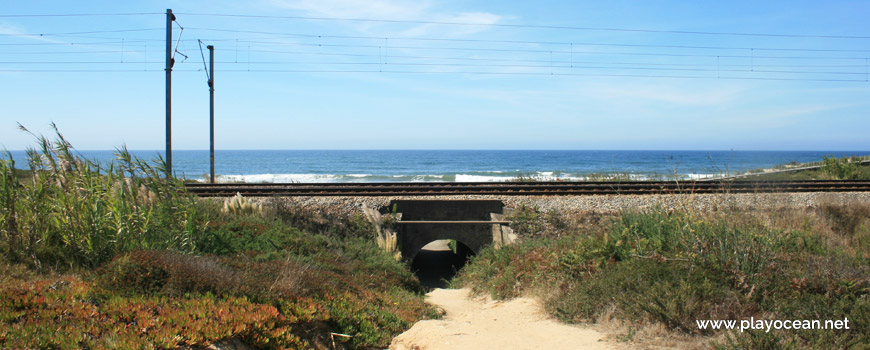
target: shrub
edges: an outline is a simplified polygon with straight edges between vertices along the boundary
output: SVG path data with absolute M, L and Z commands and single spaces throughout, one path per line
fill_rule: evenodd
M 524 205 L 514 211 L 515 212 L 509 216 L 512 223 L 511 226 L 515 233 L 521 236 L 531 236 L 538 235 L 543 231 L 544 227 L 540 213 L 537 208 L 529 207 Z
M 13 175 L 14 161 L 7 153 L 7 159 L 0 160 L 0 212 L 0 247 L 12 263 L 19 262 L 36 267 L 66 268 L 71 267 L 95 267 L 109 260 L 119 253 L 137 249 L 166 249 L 192 252 L 197 235 L 202 232 L 205 221 L 194 198 L 185 194 L 179 181 L 165 178 L 165 167 L 159 159 L 156 166 L 132 157 L 126 149 L 116 151 L 117 161 L 104 166 L 74 156 L 72 147 L 58 131 L 54 143 L 41 136 L 37 137 L 40 149 L 28 149 L 29 165 L 33 177 L 21 181 Z
M 254 303 L 244 298 L 217 298 L 207 295 L 200 296 L 168 297 L 159 296 L 103 297 L 88 283 L 72 276 L 58 279 L 38 279 L 31 281 L 18 280 L 0 285 L 0 347 L 7 348 L 97 349 L 120 348 L 139 348 L 162 349 L 186 346 L 204 347 L 215 341 L 225 339 L 240 339 L 250 345 L 265 349 L 290 348 L 306 348 L 311 346 L 293 333 L 293 326 L 299 319 L 291 315 L 281 314 L 274 306 Z
M 373 226 L 360 216 L 343 217 L 333 223 L 330 216 L 289 207 L 270 212 L 238 199 L 224 211 L 216 202 L 198 199 L 186 193 L 178 180 L 167 177 L 161 161 L 154 166 L 132 157 L 124 148 L 116 151 L 117 160 L 102 166 L 74 156 L 70 145 L 58 131 L 55 143 L 39 136 L 40 150 L 28 150 L 31 178 L 18 176 L 11 155 L 0 162 L 0 348 L 158 348 L 203 347 L 220 340 L 236 339 L 257 348 L 325 348 L 328 332 L 335 331 L 352 335 L 351 345 L 360 348 L 386 347 L 390 339 L 421 318 L 438 316 L 421 300 L 422 287 L 406 267 L 376 246 Z M 35 275 L 31 271 L 46 272 L 57 269 L 78 271 L 85 278 Z
M 543 297 L 548 311 L 562 320 L 573 322 L 592 320 L 605 313 L 630 322 L 641 323 L 652 321 L 680 333 L 710 335 L 716 331 L 697 329 L 695 319 L 741 319 L 750 317 L 769 319 L 849 319 L 857 325 L 869 323 L 870 295 L 870 269 L 864 256 L 849 254 L 829 244 L 823 235 L 802 229 L 783 230 L 770 227 L 765 221 L 745 213 L 722 212 L 708 216 L 656 209 L 645 212 L 623 213 L 595 234 L 577 233 L 556 238 L 528 238 L 499 250 L 485 249 L 466 266 L 455 281 L 455 285 L 469 285 L 476 293 L 487 293 L 496 298 L 509 298 L 532 292 Z M 750 332 L 728 335 L 720 345 L 744 348 L 849 348 L 869 342 L 870 334 L 864 326 L 847 331 L 776 332 L 774 336 Z M 847 213 L 834 222 L 843 222 L 845 232 L 863 224 L 850 224 L 851 218 L 863 216 Z M 837 213 L 839 209 L 822 209 Z
M 860 171 L 858 165 L 852 162 L 847 158 L 838 159 L 832 156 L 825 156 L 820 169 L 823 173 L 827 174 L 830 178 L 835 179 L 847 180 L 848 179 L 858 179 L 860 176 Z

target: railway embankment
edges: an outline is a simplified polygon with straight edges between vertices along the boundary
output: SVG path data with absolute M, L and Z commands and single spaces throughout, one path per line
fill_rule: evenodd
M 533 208 L 542 212 L 573 213 L 593 212 L 606 214 L 626 211 L 650 209 L 705 211 L 715 211 L 729 209 L 741 210 L 813 208 L 829 204 L 870 203 L 870 192 L 800 192 L 792 193 L 678 194 L 644 195 L 601 195 L 579 196 L 510 196 L 488 195 L 426 196 L 336 197 L 315 196 L 275 197 L 262 197 L 248 198 L 253 202 L 266 206 L 276 206 L 280 208 L 294 208 L 321 213 L 326 218 L 351 216 L 362 213 L 362 208 L 376 208 L 387 207 L 392 200 L 498 200 L 503 202 L 507 211 L 525 208 Z

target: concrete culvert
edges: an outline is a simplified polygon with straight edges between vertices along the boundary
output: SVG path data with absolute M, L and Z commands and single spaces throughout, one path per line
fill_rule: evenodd
M 452 240 L 437 240 L 429 243 L 418 252 L 413 259 L 411 265 L 411 269 L 419 279 L 423 287 L 427 289 L 440 288 L 446 288 L 448 283 L 455 275 L 467 262 L 474 253 L 467 245 L 461 242 Z

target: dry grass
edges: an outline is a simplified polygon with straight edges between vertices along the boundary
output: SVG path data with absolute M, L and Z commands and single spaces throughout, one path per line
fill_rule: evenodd
M 696 329 L 695 319 L 820 319 L 866 319 L 865 311 L 870 313 L 870 270 L 867 241 L 870 218 L 870 204 L 858 201 L 846 203 L 836 202 L 834 196 L 817 201 L 815 206 L 799 208 L 779 202 L 779 196 L 763 195 L 742 199 L 740 207 L 726 197 L 711 210 L 699 210 L 692 195 L 685 195 L 672 210 L 655 209 L 617 214 L 568 213 L 564 215 L 536 212 L 521 215 L 525 226 L 540 229 L 532 235 L 525 236 L 517 245 L 483 252 L 464 269 L 455 284 L 473 287 L 476 292 L 503 299 L 528 294 L 542 298 L 552 314 L 568 322 L 595 322 L 611 330 L 615 338 L 641 348 L 677 347 L 686 348 L 848 348 L 870 341 L 870 332 L 860 329 L 847 332 L 798 332 L 776 331 L 769 334 L 713 332 Z

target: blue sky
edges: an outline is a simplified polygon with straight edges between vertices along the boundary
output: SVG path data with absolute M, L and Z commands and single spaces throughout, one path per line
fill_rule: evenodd
M 117 1 L 3 1 L 0 14 L 0 146 L 16 151 L 32 145 L 32 137 L 16 129 L 18 122 L 39 133 L 48 133 L 52 120 L 78 149 L 112 149 L 123 144 L 132 149 L 162 149 L 164 145 L 164 12 L 168 7 L 178 14 L 175 37 L 183 26 L 173 78 L 173 148 L 178 149 L 208 149 L 208 90 L 198 40 L 216 46 L 216 144 L 218 149 L 523 149 L 870 150 L 870 67 L 870 26 L 866 23 L 869 1 L 409 1 L 385 0 Z M 146 13 L 122 16 L 16 16 L 36 14 L 113 14 Z M 252 15 L 228 17 L 213 14 Z

